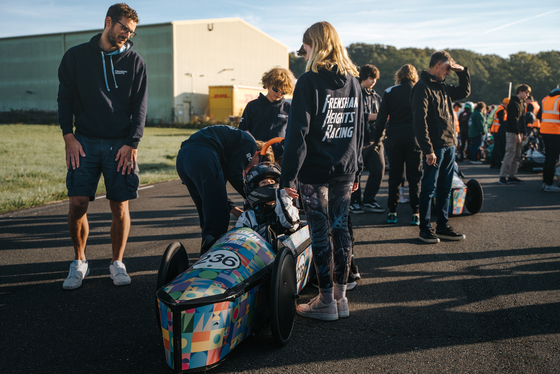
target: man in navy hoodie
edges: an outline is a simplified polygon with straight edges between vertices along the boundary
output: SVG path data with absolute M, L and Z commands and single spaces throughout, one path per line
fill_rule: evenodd
M 94 36 L 89 42 L 71 48 L 65 53 L 59 68 L 59 86 L 58 101 L 59 121 L 66 147 L 67 185 L 70 202 L 68 223 L 75 254 L 68 277 L 63 284 L 63 288 L 69 290 L 78 288 L 89 271 L 89 265 L 86 259 L 85 250 L 89 229 L 87 214 L 89 202 L 94 200 L 99 178 L 103 174 L 112 215 L 111 233 L 112 249 L 112 260 L 109 267 L 111 280 L 118 286 L 130 284 L 131 280 L 122 261 L 130 227 L 128 200 L 136 198 L 139 184 L 137 160 L 137 148 L 143 133 L 145 123 L 147 103 L 147 76 L 144 61 L 138 54 L 132 51 L 133 43 L 129 40 L 135 36 L 136 25 L 139 21 L 136 11 L 123 3 L 113 5 L 108 9 L 102 33 Z

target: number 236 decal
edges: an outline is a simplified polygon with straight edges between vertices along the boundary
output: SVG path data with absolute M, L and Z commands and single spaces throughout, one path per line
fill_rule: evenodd
M 195 269 L 234 269 L 239 267 L 241 263 L 238 254 L 232 251 L 224 250 L 215 250 L 204 255 L 193 267 Z

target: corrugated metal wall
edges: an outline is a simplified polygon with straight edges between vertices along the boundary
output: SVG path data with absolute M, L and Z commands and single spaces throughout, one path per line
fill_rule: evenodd
M 57 72 L 63 50 L 63 39 L 61 34 L 21 38 L 12 38 L 0 40 L 0 110 L 5 111 L 12 109 L 28 109 L 35 108 L 43 110 L 57 110 L 56 100 L 58 88 L 58 81 Z

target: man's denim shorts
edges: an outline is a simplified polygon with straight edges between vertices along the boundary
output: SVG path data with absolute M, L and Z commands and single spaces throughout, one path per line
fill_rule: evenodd
M 76 139 L 80 142 L 86 156 L 80 158 L 80 166 L 73 171 L 71 166 L 68 170 L 66 182 L 68 191 L 68 196 L 88 196 L 92 202 L 95 198 L 95 195 L 101 174 L 103 174 L 106 188 L 106 196 L 108 200 L 119 202 L 130 200 L 138 197 L 139 178 L 139 171 L 138 166 L 129 174 L 122 175 L 122 171 L 117 173 L 118 164 L 115 160 L 118 151 L 125 143 L 125 138 L 111 139 L 102 139 L 86 137 L 79 134 L 75 134 Z

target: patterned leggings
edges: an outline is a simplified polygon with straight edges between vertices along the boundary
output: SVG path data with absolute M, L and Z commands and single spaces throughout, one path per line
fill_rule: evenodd
M 303 202 L 311 233 L 312 251 L 320 289 L 328 289 L 333 287 L 333 276 L 337 284 L 346 285 L 349 273 L 351 249 L 351 238 L 348 228 L 348 214 L 353 182 L 335 182 L 328 184 L 305 184 L 301 183 L 300 187 Z M 333 265 L 334 258 L 334 274 L 330 273 Z

